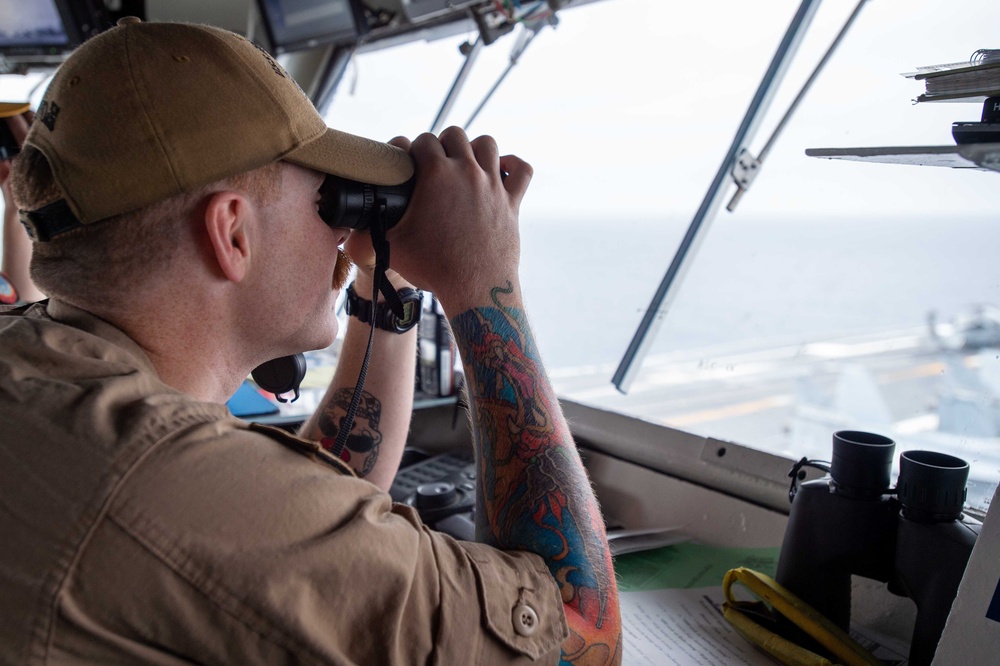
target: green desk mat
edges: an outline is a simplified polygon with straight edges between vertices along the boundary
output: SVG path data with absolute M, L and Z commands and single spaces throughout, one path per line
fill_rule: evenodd
M 776 571 L 779 547 L 755 548 L 728 548 L 691 543 L 681 543 L 665 547 L 618 556 L 615 560 L 615 570 L 618 580 L 619 592 L 632 591 L 720 586 L 727 571 L 741 566 L 750 568 L 773 577 Z

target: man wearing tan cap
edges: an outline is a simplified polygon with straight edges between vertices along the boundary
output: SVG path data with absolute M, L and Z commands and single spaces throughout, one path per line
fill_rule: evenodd
M 440 664 L 619 663 L 622 649 L 616 585 L 600 513 L 523 313 L 518 274 L 518 211 L 532 168 L 514 156 L 502 156 L 489 136 L 470 141 L 457 127 L 390 146 L 331 130 L 273 58 L 235 34 L 203 26 L 126 21 L 85 43 L 62 66 L 47 91 L 14 169 L 14 195 L 33 241 L 32 277 L 50 299 L 0 316 L 0 663 L 436 663 Z M 329 345 L 337 333 L 334 305 L 349 268 L 343 244 L 357 263 L 356 293 L 372 294 L 372 256 L 366 237 L 324 224 L 316 209 L 326 174 L 379 185 L 396 185 L 412 177 L 417 183 L 408 211 L 392 232 L 392 286 L 433 289 L 445 308 L 465 363 L 478 465 L 477 542 L 459 542 L 423 527 L 412 509 L 392 503 L 386 491 L 399 463 L 410 414 L 415 333 L 378 330 L 363 399 L 382 444 L 344 463 L 317 444 L 336 435 L 342 393 L 354 384 L 370 327 L 356 320 L 348 324 L 340 367 L 323 404 L 299 437 L 232 418 L 223 404 L 255 365 L 276 357 Z

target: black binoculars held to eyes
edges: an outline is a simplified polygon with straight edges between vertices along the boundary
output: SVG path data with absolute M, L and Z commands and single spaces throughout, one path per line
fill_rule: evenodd
M 384 230 L 390 229 L 397 224 L 405 212 L 413 193 L 416 177 L 398 185 L 375 185 L 328 175 L 320 189 L 321 197 L 319 205 L 319 215 L 329 226 L 361 230 L 367 230 L 378 220 L 380 215 L 384 215 Z M 501 170 L 501 179 L 505 180 L 508 174 Z
M 320 190 L 319 215 L 330 227 L 340 227 L 367 231 L 382 215 L 385 231 L 395 226 L 403 215 L 413 193 L 415 177 L 399 185 L 388 186 L 369 184 L 328 175 Z

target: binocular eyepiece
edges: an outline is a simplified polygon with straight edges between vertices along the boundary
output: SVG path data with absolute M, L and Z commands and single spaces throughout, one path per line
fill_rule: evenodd
M 415 177 L 399 185 L 374 185 L 328 175 L 320 190 L 321 197 L 319 207 L 319 215 L 329 226 L 362 230 L 367 230 L 382 217 L 386 231 L 396 225 L 404 214 L 413 192 L 415 181 Z
M 933 451 L 907 451 L 900 454 L 900 470 L 895 491 L 904 516 L 919 522 L 945 522 L 959 519 L 967 494 L 966 485 L 969 473 L 969 463 L 957 457 Z M 841 430 L 833 435 L 833 453 L 830 471 L 830 484 L 832 492 L 856 499 L 873 500 L 893 491 L 890 487 L 890 470 L 895 447 L 893 440 L 874 433 Z

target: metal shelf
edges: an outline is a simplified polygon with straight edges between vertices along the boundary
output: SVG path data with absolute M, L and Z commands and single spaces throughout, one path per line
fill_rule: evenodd
M 1000 171 L 1000 143 L 982 143 L 945 146 L 860 147 L 850 148 L 818 148 L 806 149 L 806 156 L 833 159 L 892 164 L 901 164 L 973 169 L 984 171 Z

